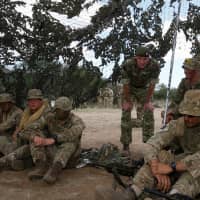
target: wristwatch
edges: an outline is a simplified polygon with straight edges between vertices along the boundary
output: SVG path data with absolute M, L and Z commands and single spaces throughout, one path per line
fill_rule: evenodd
M 170 163 L 170 167 L 172 168 L 173 172 L 176 172 L 176 161 L 175 163 L 174 161 Z

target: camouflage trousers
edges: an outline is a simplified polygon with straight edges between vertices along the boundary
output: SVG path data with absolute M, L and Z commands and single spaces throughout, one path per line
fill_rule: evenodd
M 130 144 L 132 141 L 132 128 L 137 126 L 142 127 L 143 139 L 144 143 L 145 142 L 154 134 L 154 115 L 152 111 L 143 109 L 145 103 L 147 90 L 145 89 L 134 89 L 134 91 L 132 94 L 132 100 L 135 105 L 136 105 L 136 109 L 137 119 L 131 119 L 131 111 L 126 111 L 122 110 L 121 123 L 121 136 L 120 140 L 122 144 Z M 122 101 L 123 103 L 123 98 Z
M 0 136 L 0 153 L 3 153 L 1 154 L 6 155 L 14 151 L 17 147 L 17 142 L 13 141 L 11 136 Z
M 179 191 L 181 194 L 189 196 L 194 198 L 195 196 L 199 194 L 200 182 L 200 177 L 196 178 L 195 178 L 188 172 L 183 172 L 179 177 L 177 181 L 173 184 L 171 189 L 175 189 Z M 155 180 L 153 176 L 150 168 L 149 165 L 145 164 L 137 173 L 133 179 L 133 185 L 135 185 L 142 190 L 145 188 L 143 187 L 151 188 L 151 189 L 155 187 Z M 170 152 L 166 151 L 161 151 L 159 155 L 159 160 L 164 163 L 168 164 L 175 160 L 180 160 L 185 155 L 178 156 L 176 159 Z
M 68 168 L 74 167 L 75 164 L 80 154 L 80 145 L 75 143 L 69 142 L 64 143 L 59 145 L 55 145 L 53 146 L 52 147 L 51 155 L 48 156 L 51 157 L 52 163 L 54 163 L 58 162 L 62 164 L 63 168 L 67 167 Z
M 111 108 L 113 105 L 113 97 L 104 97 L 103 102 L 103 106 L 106 108 Z

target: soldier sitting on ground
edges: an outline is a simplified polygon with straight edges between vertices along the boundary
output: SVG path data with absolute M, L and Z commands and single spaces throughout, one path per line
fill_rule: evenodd
M 19 169 L 24 168 L 19 163 L 14 161 L 20 161 L 31 156 L 35 164 L 37 169 L 29 173 L 29 178 L 31 179 L 38 175 L 38 173 L 42 171 L 44 164 L 46 161 L 45 152 L 44 154 L 45 149 L 43 147 L 39 147 L 38 144 L 40 144 L 40 137 L 46 137 L 47 132 L 47 128 L 46 119 L 50 111 L 50 106 L 49 108 L 48 102 L 44 101 L 43 96 L 41 90 L 37 89 L 32 89 L 28 91 L 27 100 L 28 106 L 24 111 L 20 122 L 18 127 L 15 132 L 17 135 L 18 141 L 20 141 L 20 146 L 14 151 L 6 156 L 2 157 L 0 160 L 0 164 L 1 168 L 6 167 L 10 167 L 13 169 Z M 19 166 L 15 166 L 14 162 Z
M 44 178 L 43 179 L 46 183 L 53 184 L 57 179 L 63 168 L 68 167 L 74 167 L 79 156 L 81 148 L 81 140 L 82 132 L 85 127 L 85 125 L 81 118 L 80 118 L 71 112 L 72 108 L 72 104 L 70 100 L 66 97 L 59 97 L 55 102 L 54 113 L 48 113 L 47 117 L 42 119 L 44 124 L 48 126 L 48 138 L 42 134 L 42 130 L 38 129 L 37 123 L 34 123 L 32 127 L 25 132 L 20 134 L 21 137 L 30 141 L 31 152 L 29 152 L 29 148 L 27 148 L 27 145 L 17 149 L 17 150 L 3 158 L 0 158 L 0 164 L 3 166 L 5 160 L 19 159 L 26 158 L 31 154 L 36 165 L 37 169 L 29 173 L 29 177 L 31 180 Z M 50 167 L 48 166 L 50 163 Z
M 43 178 L 46 183 L 53 184 L 57 179 L 63 168 L 68 167 L 74 167 L 79 156 L 81 148 L 81 142 L 82 132 L 85 127 L 85 125 L 81 118 L 80 118 L 71 112 L 72 108 L 72 104 L 68 97 L 59 97 L 55 102 L 53 117 L 49 120 L 48 124 L 48 128 L 50 133 L 49 138 L 46 138 L 41 141 L 41 145 L 51 145 L 53 154 L 52 155 L 52 163 L 49 169 Z
M 190 90 L 186 92 L 184 98 L 179 107 L 179 111 L 183 116 L 175 120 L 171 121 L 169 125 L 169 129 L 161 132 L 150 138 L 147 142 L 148 147 L 144 154 L 145 163 L 142 168 L 138 171 L 133 179 L 133 184 L 125 189 L 126 190 L 117 191 L 113 189 L 104 188 L 101 186 L 97 187 L 96 194 L 96 200 L 134 200 L 140 198 L 141 194 L 145 187 L 150 189 L 156 187 L 159 191 L 168 192 L 170 196 L 180 200 L 183 199 L 188 199 L 195 198 L 200 192 L 199 190 L 200 186 L 200 136 L 200 90 L 195 90 Z M 172 142 L 174 138 L 178 139 L 180 147 L 183 149 L 183 153 L 175 156 L 168 151 L 162 150 Z M 170 177 L 172 174 L 172 178 L 177 172 L 179 176 L 175 183 L 172 183 Z
M 195 56 L 197 57 L 190 58 L 186 58 L 183 64 L 183 68 L 184 70 L 185 76 L 181 81 L 179 84 L 178 88 L 173 101 L 171 103 L 168 108 L 166 119 L 166 123 L 168 123 L 172 120 L 176 119 L 181 116 L 179 112 L 178 111 L 178 107 L 182 100 L 183 100 L 185 92 L 191 89 L 200 89 L 200 56 Z M 164 117 L 164 112 L 162 111 L 161 115 L 163 119 Z
M 4 155 L 6 155 L 10 153 L 16 149 L 17 147 L 16 136 L 14 130 L 15 132 L 16 127 L 19 123 L 21 117 L 22 111 L 22 110 L 15 105 L 15 102 L 11 94 L 7 93 L 3 93 L 1 94 L 0 95 L 0 108 L 1 112 L 0 121 L 0 153 Z

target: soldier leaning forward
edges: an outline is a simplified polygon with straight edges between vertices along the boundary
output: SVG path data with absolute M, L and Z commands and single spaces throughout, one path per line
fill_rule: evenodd
M 22 111 L 22 110 L 15 105 L 15 102 L 11 94 L 7 93 L 4 93 L 0 94 L 0 110 L 1 114 L 0 118 L 0 153 L 4 155 L 6 155 L 13 151 L 13 150 L 17 148 L 17 144 L 16 139 L 15 130 L 19 123 L 21 117 Z
M 120 192 L 115 191 L 112 189 L 107 189 L 100 187 L 97 188 L 96 199 L 135 200 L 140 196 L 144 188 L 156 188 L 161 191 L 166 192 L 175 199 L 186 199 L 195 198 L 200 192 L 199 190 L 200 186 L 200 119 L 200 90 L 190 90 L 185 93 L 184 100 L 180 103 L 179 111 L 183 116 L 175 120 L 171 121 L 169 125 L 169 129 L 161 132 L 150 138 L 147 142 L 148 147 L 144 153 L 145 163 L 142 168 L 138 171 L 133 179 L 133 184 L 125 190 Z M 183 153 L 175 156 L 163 149 L 170 144 L 175 138 L 179 141 L 179 146 L 183 149 Z M 177 172 L 179 175 L 178 179 L 173 184 L 171 181 L 170 176 L 174 176 Z
M 126 61 L 122 64 L 122 68 L 123 72 L 122 77 L 123 88 L 122 93 L 122 106 L 121 129 L 121 136 L 120 140 L 123 145 L 124 152 L 129 150 L 129 145 L 132 141 L 132 126 L 142 126 L 143 132 L 144 142 L 146 142 L 149 137 L 153 135 L 154 129 L 154 124 L 153 107 L 151 103 L 151 97 L 152 97 L 155 85 L 158 81 L 158 77 L 160 72 L 160 67 L 156 61 L 150 57 L 148 53 L 148 49 L 144 47 L 138 47 L 136 50 L 136 56 Z M 137 113 L 137 117 L 136 121 L 134 125 L 132 125 L 131 116 L 131 111 L 133 106 L 133 102 L 135 102 L 137 106 L 136 109 Z

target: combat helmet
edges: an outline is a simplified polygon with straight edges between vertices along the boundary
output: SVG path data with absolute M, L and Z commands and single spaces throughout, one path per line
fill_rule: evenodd
M 179 112 L 182 114 L 194 116 L 200 116 L 200 89 L 195 89 L 193 90 L 189 90 L 185 93 L 183 101 L 181 102 L 179 108 Z
M 148 57 L 149 57 L 149 51 L 147 47 L 139 46 L 141 47 L 137 47 L 135 52 L 135 56 Z
M 192 58 L 187 58 L 184 60 L 183 67 L 184 68 L 192 70 L 200 70 L 200 55 L 198 56 L 196 56 Z
M 56 99 L 54 107 L 55 110 L 57 108 L 63 110 L 64 111 L 68 111 L 72 110 L 72 103 L 68 97 L 62 96 L 64 97 L 58 97 L 60 98 Z
M 0 103 L 4 103 L 8 102 L 15 103 L 15 102 L 11 94 L 7 93 L 3 93 L 1 94 L 0 95 Z
M 30 89 L 28 92 L 27 98 L 28 100 L 31 99 L 43 99 L 43 97 L 42 93 L 40 89 Z

